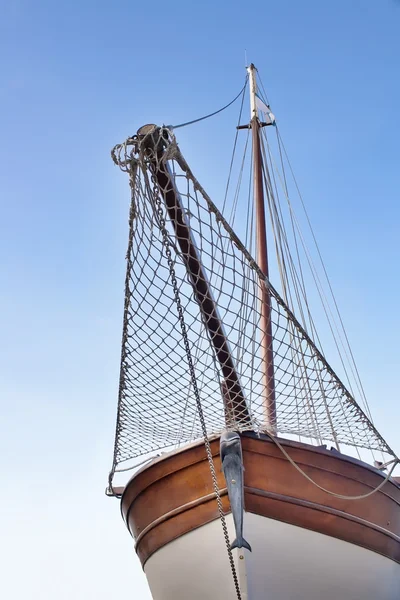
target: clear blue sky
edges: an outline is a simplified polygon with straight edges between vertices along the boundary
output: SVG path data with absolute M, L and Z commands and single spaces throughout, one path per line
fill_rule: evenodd
M 7 600 L 88 600 L 105 600 L 129 592 L 132 598 L 150 598 L 131 541 L 120 519 L 118 503 L 103 496 L 111 458 L 115 417 L 123 300 L 124 257 L 127 235 L 128 187 L 124 176 L 112 165 L 109 150 L 146 122 L 178 123 L 212 111 L 231 99 L 241 87 L 244 75 L 244 51 L 259 68 L 312 218 L 331 275 L 374 416 L 383 434 L 399 454 L 399 275 L 400 4 L 392 0 L 340 0 L 331 3 L 318 0 L 262 2 L 137 2 L 72 0 L 67 3 L 0 0 L 0 138 L 1 364 L 1 409 L 0 436 L 2 491 L 0 503 L 2 590 Z M 226 176 L 237 109 L 179 133 L 180 144 L 201 182 L 216 197 L 222 189 L 218 169 Z

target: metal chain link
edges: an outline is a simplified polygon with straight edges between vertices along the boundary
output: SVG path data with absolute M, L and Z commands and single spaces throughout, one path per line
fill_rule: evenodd
M 193 363 L 181 299 L 173 261 L 170 242 L 163 211 L 162 202 L 158 185 L 152 174 L 151 178 L 154 185 L 153 190 L 162 238 L 169 269 L 173 292 L 186 353 L 194 394 L 202 431 L 206 453 L 209 464 L 216 499 L 231 568 L 237 599 L 241 600 L 242 596 L 230 543 L 228 531 L 221 498 L 209 440 L 195 372 L 194 364 Z

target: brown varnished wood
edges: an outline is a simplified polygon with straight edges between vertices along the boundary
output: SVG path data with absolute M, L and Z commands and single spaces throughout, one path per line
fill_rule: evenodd
M 193 464 L 207 459 L 203 444 L 199 443 L 188 445 L 188 446 L 175 452 L 167 453 L 159 458 L 154 459 L 153 461 L 140 469 L 131 479 L 125 489 L 124 495 L 122 499 L 122 511 L 124 515 L 124 507 L 134 500 L 135 496 L 147 487 L 161 478 L 178 471 Z M 214 438 L 211 442 L 212 456 L 219 456 L 219 440 Z
M 338 498 L 319 489 L 300 474 L 290 463 L 277 447 L 251 440 L 246 446 L 246 450 L 244 454 L 245 474 L 245 483 L 249 482 L 251 487 L 305 500 L 311 500 L 315 503 L 334 508 L 358 516 L 382 527 L 388 527 L 388 520 L 386 515 L 396 508 L 400 520 L 400 490 L 389 483 L 386 488 L 369 498 L 357 501 Z M 337 458 L 337 455 L 327 456 L 322 456 L 318 453 L 302 450 L 298 448 L 289 448 L 288 453 L 293 459 L 313 480 L 326 489 L 338 494 L 349 496 L 356 496 L 363 495 L 373 490 L 382 481 L 382 476 L 356 464 L 350 463 Z M 261 465 L 266 459 L 273 468 L 271 475 Z M 376 506 L 376 502 L 379 497 L 379 512 Z
M 169 512 L 164 514 L 155 520 L 153 521 L 140 532 L 135 539 L 136 539 L 136 547 L 140 544 L 141 539 L 152 529 L 156 527 L 162 523 L 176 516 L 200 505 L 206 503 L 215 499 L 215 493 L 197 499 L 176 508 Z M 227 487 L 219 490 L 220 497 L 227 495 Z M 229 509 L 229 503 L 228 506 Z
M 347 500 L 335 497 L 319 489 L 300 474 L 271 440 L 245 433 L 242 437 L 244 466 L 245 506 L 247 511 L 322 533 L 365 547 L 400 562 L 400 487 L 397 482 L 389 481 L 378 492 L 367 498 L 359 500 Z M 121 500 L 121 510 L 129 531 L 137 542 L 136 550 L 143 565 L 154 552 L 178 537 L 219 517 L 209 467 L 203 443 L 197 443 L 161 457 L 140 470 L 127 484 Z M 280 440 L 290 457 L 318 484 L 335 493 L 350 496 L 363 495 L 374 489 L 382 482 L 383 474 L 375 469 L 354 459 L 297 442 Z M 229 505 L 219 455 L 219 438 L 210 442 L 220 488 L 223 492 L 224 509 L 229 512 Z
M 219 517 L 217 505 L 215 500 L 204 502 L 195 507 L 188 510 L 159 524 L 157 527 L 151 528 L 148 534 L 143 537 L 141 541 L 136 547 L 136 551 L 143 565 L 155 550 L 186 533 L 213 521 Z M 226 493 L 222 498 L 223 507 L 226 512 L 229 512 L 229 501 Z
M 147 525 L 159 517 L 173 510 L 178 507 L 207 496 L 213 493 L 213 486 L 208 463 L 204 460 L 181 469 L 177 472 L 171 473 L 166 477 L 151 484 L 144 493 L 139 494 L 135 500 L 135 520 L 128 519 L 128 525 L 135 538 Z M 227 487 L 220 467 L 220 459 L 215 459 L 217 470 L 218 483 L 220 488 Z
M 158 497 L 165 499 L 160 502 L 167 503 L 166 512 L 176 507 L 204 496 L 212 491 L 212 482 L 205 450 L 203 444 L 193 444 L 181 451 L 171 453 L 154 461 L 149 465 L 137 472 L 127 485 L 121 501 L 121 509 L 123 517 L 130 531 L 140 532 L 150 521 L 149 517 L 140 515 L 136 508 L 132 531 L 130 525 L 130 512 L 132 508 L 140 499 L 140 495 L 147 497 L 148 490 L 150 508 L 144 507 L 143 514 L 152 513 L 153 499 L 158 503 Z M 211 441 L 211 450 L 217 468 L 218 482 L 221 487 L 225 487 L 224 479 L 221 472 L 219 454 L 219 438 Z M 181 479 L 179 486 L 179 492 L 170 485 L 170 478 Z M 195 474 L 199 477 L 199 464 L 200 466 L 200 480 L 195 479 Z M 159 510 L 159 516 L 163 512 Z

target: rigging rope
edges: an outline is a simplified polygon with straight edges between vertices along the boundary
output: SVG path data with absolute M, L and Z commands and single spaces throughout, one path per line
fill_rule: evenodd
M 232 171 L 235 155 L 237 143 L 239 131 L 238 126 L 236 129 L 235 137 L 232 154 L 230 165 L 229 173 L 226 186 L 223 204 L 221 211 L 223 215 L 224 213 L 225 207 L 227 199 L 230 182 Z M 247 79 L 242 91 L 242 98 L 239 115 L 237 125 L 240 126 L 241 117 L 244 103 L 245 91 L 247 83 Z M 247 142 L 246 145 L 247 148 Z
M 266 435 L 273 441 L 296 470 L 311 483 L 319 489 L 330 495 L 343 500 L 361 500 L 371 496 L 380 490 L 387 482 L 390 478 L 396 466 L 400 463 L 399 459 L 396 458 L 386 464 L 394 463 L 386 476 L 379 485 L 368 493 L 354 496 L 349 496 L 335 493 L 327 489 L 320 485 L 307 474 L 292 458 L 276 438 L 266 431 Z
M 306 440 L 321 439 L 346 446 L 377 450 L 393 456 L 393 452 L 332 369 L 292 311 L 265 277 L 252 257 L 190 170 L 171 131 L 161 128 L 154 133 L 163 145 L 163 153 L 156 156 L 158 172 L 170 168 L 170 174 L 159 189 L 164 201 L 162 207 L 189 339 L 197 392 L 194 387 L 174 309 L 174 291 L 171 285 L 154 189 L 149 183 L 149 161 L 146 154 L 146 139 L 135 136 L 115 148 L 113 159 L 130 177 L 132 200 L 125 295 L 124 328 L 117 424 L 111 480 L 115 471 L 124 461 L 178 444 L 183 444 L 202 437 L 203 429 L 197 412 L 196 395 L 201 394 L 207 435 L 220 434 L 225 428 L 224 401 L 221 390 L 228 359 L 233 362 L 244 400 L 236 417 L 235 427 L 242 432 L 249 428 L 249 413 L 253 431 L 265 431 L 264 392 L 259 303 L 260 290 L 266 288 L 271 298 L 271 315 L 279 434 L 299 436 Z M 184 219 L 189 229 L 212 296 L 229 346 L 224 359 L 217 358 L 213 338 L 207 327 L 209 313 L 204 313 L 188 274 L 186 262 L 191 256 L 181 248 L 164 199 L 170 185 L 176 189 Z M 246 235 L 246 216 L 240 225 Z
M 115 473 L 120 473 L 130 471 L 135 469 L 157 458 L 161 456 L 161 452 L 151 456 L 129 467 L 115 469 Z
M 356 385 L 361 396 L 369 419 L 373 422 L 372 416 L 356 363 L 344 325 L 328 274 L 322 256 L 304 201 L 284 144 L 279 130 L 277 126 L 276 131 L 279 148 L 282 146 L 297 192 L 314 242 L 317 252 L 328 286 L 344 337 L 351 360 L 347 356 L 347 350 L 342 340 L 333 316 L 331 312 L 332 318 L 336 328 L 350 366 Z M 329 312 L 330 308 L 328 304 Z
M 248 80 L 248 76 L 246 76 L 245 83 L 241 90 L 233 100 L 223 107 L 214 112 L 199 118 L 177 125 L 170 125 L 166 127 L 171 130 L 172 130 L 188 126 L 199 122 L 205 120 L 222 112 L 232 105 L 245 91 L 247 84 Z
M 288 192 L 282 157 L 281 146 L 282 146 L 293 180 L 305 214 L 306 218 L 318 255 L 333 303 L 345 341 L 342 340 L 338 325 L 325 295 L 324 294 L 328 309 L 338 336 L 338 339 L 342 346 L 358 391 L 361 396 L 368 416 L 373 424 L 373 419 L 360 376 L 339 309 L 325 265 L 310 220 L 308 213 L 290 162 L 280 133 L 277 126 L 276 131 L 284 183 L 283 188 L 286 196 L 288 196 Z M 262 100 L 269 106 L 269 99 L 260 76 L 258 73 L 258 78 L 263 93 L 259 90 L 258 92 Z M 338 351 L 352 394 L 351 382 L 346 369 L 334 332 L 332 331 L 333 337 L 337 346 Z M 330 320 L 327 314 L 328 322 L 331 326 Z M 295 237 L 295 243 L 297 247 L 296 235 Z M 290 214 L 292 219 L 292 208 Z M 280 175 L 278 169 L 277 174 Z M 266 132 L 264 134 L 266 139 Z M 324 309 L 326 313 L 325 305 Z
M 332 288 L 310 220 L 282 140 L 278 128 L 276 128 L 277 137 L 282 173 L 278 169 L 273 157 L 266 133 L 263 131 L 268 150 L 272 172 L 277 174 L 283 189 L 293 227 L 292 231 L 297 250 L 297 231 L 325 314 L 339 357 L 350 387 L 350 391 L 353 395 L 351 382 L 339 344 L 341 344 L 350 369 L 365 406 L 368 417 L 372 420 L 370 410 L 361 384 L 360 379 L 344 326 Z M 313 239 L 329 288 L 345 339 L 351 356 L 352 362 L 350 360 L 335 318 L 317 270 L 303 236 L 289 196 L 281 150 L 282 145 L 297 191 L 301 201 Z M 321 343 L 309 310 L 307 296 L 303 280 L 303 286 L 300 286 L 310 320 L 311 331 L 318 341 L 320 349 Z M 290 263 L 294 265 L 288 246 L 286 250 Z M 295 278 L 295 270 L 292 279 L 295 290 L 297 290 L 297 284 Z M 301 304 L 297 296 L 298 308 L 302 311 Z M 360 454 L 357 448 L 357 454 L 361 460 Z M 354 372 L 353 365 L 357 374 L 357 378 Z M 372 455 L 375 461 L 374 451 Z

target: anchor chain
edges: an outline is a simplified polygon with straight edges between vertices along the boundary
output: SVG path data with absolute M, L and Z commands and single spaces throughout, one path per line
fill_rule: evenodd
M 196 404 L 201 426 L 205 448 L 210 470 L 224 536 L 233 579 L 236 593 L 238 600 L 242 599 L 240 587 L 230 543 L 228 531 L 218 484 L 216 472 L 209 440 L 195 372 L 194 364 L 193 363 L 181 299 L 172 256 L 171 246 L 164 216 L 164 212 L 159 187 L 153 174 L 152 173 L 151 178 L 153 185 L 153 196 L 155 200 L 158 219 L 164 247 L 169 269 L 170 278 L 173 290 L 175 303 L 177 308 L 178 316 L 192 383 Z

